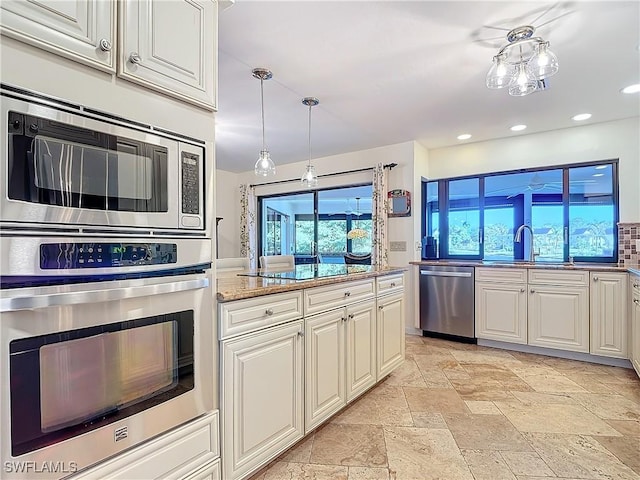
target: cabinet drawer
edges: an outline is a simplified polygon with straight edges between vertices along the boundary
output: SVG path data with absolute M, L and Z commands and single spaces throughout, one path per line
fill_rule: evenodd
M 527 270 L 519 268 L 502 268 L 478 267 L 475 270 L 475 278 L 476 282 L 485 282 L 518 283 L 527 283 Z
M 194 472 L 186 476 L 183 480 L 220 480 L 221 476 L 220 471 L 220 459 L 218 459 L 213 462 L 211 462 Z
M 140 447 L 129 451 L 71 478 L 75 480 L 103 479 L 105 478 L 122 480 L 145 479 L 180 479 L 200 470 L 204 464 L 214 461 L 219 455 L 219 445 L 218 441 L 219 423 L 218 411 L 215 411 L 189 424 L 149 442 Z
M 378 294 L 382 294 L 389 293 L 402 290 L 404 287 L 404 274 L 398 274 L 396 275 L 391 275 L 379 277 L 376 278 L 377 292 Z
M 302 291 L 297 291 L 258 297 L 249 299 L 219 304 L 220 314 L 220 339 L 224 339 L 270 326 L 301 318 L 303 314 L 302 297 Z
M 315 287 L 304 291 L 305 311 L 305 315 L 313 314 L 349 304 L 364 299 L 372 297 L 375 295 L 374 279 L 353 282 L 346 282 L 324 287 Z
M 528 270 L 528 282 L 533 284 L 556 285 L 589 285 L 589 271 L 561 270 L 549 270 L 532 268 Z

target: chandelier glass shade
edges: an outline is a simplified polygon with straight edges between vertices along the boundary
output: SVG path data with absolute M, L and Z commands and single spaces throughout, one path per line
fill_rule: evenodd
M 354 221 L 354 225 L 352 229 L 347 233 L 347 239 L 351 240 L 358 239 L 363 239 L 369 236 L 369 232 L 355 225 L 355 219 Z M 360 215 L 359 210 L 359 202 L 360 198 L 356 196 L 356 210 L 354 214 L 357 218 Z
M 308 106 L 309 108 L 308 149 L 309 153 L 308 164 L 301 178 L 301 185 L 306 188 L 315 188 L 318 184 L 318 177 L 316 173 L 315 168 L 311 163 L 312 154 L 311 147 L 311 108 L 319 104 L 319 100 L 314 97 L 305 97 L 302 101 L 303 104 Z
M 266 146 L 265 139 L 264 104 L 263 86 L 264 80 L 272 79 L 272 72 L 263 68 L 255 68 L 252 72 L 254 78 L 260 79 L 261 97 L 261 110 L 262 132 L 262 148 L 254 167 L 254 171 L 257 176 L 264 176 L 275 175 L 276 170 L 275 165 Z
M 486 77 L 486 86 L 491 89 L 508 88 L 509 95 L 516 96 L 524 96 L 546 87 L 545 80 L 559 71 L 557 56 L 549 48 L 549 42 L 533 35 L 535 28 L 531 26 L 521 26 L 510 31 L 507 36 L 508 44 L 501 48 L 499 52 L 493 57 L 493 63 Z

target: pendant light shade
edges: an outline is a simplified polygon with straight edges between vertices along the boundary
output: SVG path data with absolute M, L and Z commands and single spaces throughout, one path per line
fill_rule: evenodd
M 347 238 L 350 240 L 367 238 L 369 234 L 367 231 L 354 224 L 357 223 L 354 221 L 353 227 L 347 234 Z M 354 214 L 358 219 L 360 215 L 359 208 L 359 203 L 360 197 L 356 197 L 356 210 Z
M 301 185 L 306 188 L 315 188 L 318 184 L 318 178 L 314 167 L 311 163 L 312 154 L 311 151 L 311 108 L 319 104 L 319 100 L 314 97 L 305 97 L 301 102 L 309 107 L 309 129 L 308 131 L 309 135 L 308 139 L 309 153 L 308 164 L 301 178 Z
M 252 72 L 254 78 L 260 79 L 261 97 L 261 110 L 262 132 L 262 148 L 259 154 L 259 156 L 255 164 L 254 171 L 257 176 L 264 176 L 275 175 L 275 165 L 266 146 L 265 139 L 264 104 L 263 85 L 264 81 L 272 78 L 272 72 L 263 68 L 255 68 Z

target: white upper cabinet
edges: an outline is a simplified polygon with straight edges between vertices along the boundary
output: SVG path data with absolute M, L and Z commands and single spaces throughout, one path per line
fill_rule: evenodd
M 102 0 L 40 0 L 36 1 L 14 0 L 1 0 L 0 5 L 0 30 L 2 34 L 95 68 L 115 73 L 115 23 L 117 2 Z
M 120 77 L 148 88 L 210 110 L 215 110 L 217 89 L 217 22 L 218 2 L 213 0 L 39 0 L 1 0 L 0 30 L 2 34 L 65 57 L 77 62 L 115 74 Z
M 120 48 L 118 66 L 118 74 L 122 77 L 145 86 L 214 110 L 216 85 L 214 71 L 216 63 L 217 13 L 217 3 L 212 0 L 130 0 L 122 2 L 119 20 L 119 34 Z

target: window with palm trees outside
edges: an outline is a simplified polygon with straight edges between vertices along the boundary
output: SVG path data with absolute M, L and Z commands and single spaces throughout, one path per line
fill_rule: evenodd
M 527 224 L 533 231 L 533 252 L 538 262 L 561 262 L 569 260 L 611 262 L 617 261 L 618 183 L 618 160 L 531 170 L 425 182 L 423 189 L 423 236 L 439 237 L 439 258 L 462 258 L 492 260 L 517 260 L 529 257 L 529 231 L 524 231 L 524 241 L 514 242 L 514 234 L 520 225 Z

